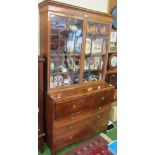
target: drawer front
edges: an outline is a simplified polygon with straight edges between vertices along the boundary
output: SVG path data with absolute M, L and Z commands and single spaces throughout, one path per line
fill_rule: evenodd
M 107 124 L 105 124 L 104 120 L 103 123 L 102 123 L 98 121 L 97 122 L 88 126 L 87 126 L 84 128 L 77 130 L 76 130 L 72 132 L 68 132 L 65 134 L 63 135 L 61 132 L 61 136 L 54 138 L 54 147 L 58 149 L 77 142 L 80 140 L 84 140 L 84 139 L 89 137 L 93 135 L 95 133 L 102 130 L 102 131 L 106 130 L 107 126 Z
M 82 130 L 80 131 L 75 133 L 71 133 L 67 135 L 62 136 L 56 139 L 54 139 L 54 143 L 52 144 L 54 144 L 54 148 L 57 150 L 61 148 L 65 147 L 71 144 L 74 144 L 80 141 L 90 137 L 92 134 L 89 130 L 87 131 Z
M 93 109 L 96 105 L 96 107 L 105 105 L 106 104 L 113 102 L 114 98 L 114 92 L 112 91 L 106 91 L 108 92 L 98 93 L 95 98 L 94 103 L 92 106 Z
M 55 117 L 56 119 L 64 117 L 68 115 L 69 115 L 82 111 L 90 109 L 93 109 L 108 103 L 112 102 L 114 93 L 111 91 L 107 92 L 102 92 L 95 94 L 94 94 L 87 96 L 82 97 L 67 101 L 59 102 L 55 104 Z
M 55 131 L 54 134 L 54 138 L 57 138 L 62 136 L 63 135 L 77 131 L 77 132 L 83 130 L 89 131 L 93 133 L 98 131 L 101 128 L 106 125 L 107 125 L 109 117 L 110 109 L 102 110 L 104 109 L 99 109 L 94 112 L 95 111 L 92 111 L 92 115 L 88 116 L 88 117 L 86 116 L 83 118 L 80 116 L 71 116 L 71 119 L 69 120 L 66 119 L 65 124 L 61 126 L 61 125 L 55 127 L 54 130 Z M 80 119 L 75 118 L 77 117 L 81 117 Z

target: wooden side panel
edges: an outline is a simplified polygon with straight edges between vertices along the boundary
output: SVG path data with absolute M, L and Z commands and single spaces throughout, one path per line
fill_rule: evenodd
M 49 18 L 50 16 L 48 11 L 48 7 L 46 6 L 42 7 L 44 8 L 40 8 L 40 35 L 40 55 L 46 59 L 45 67 L 46 75 L 45 85 L 47 92 L 49 89 L 49 83 L 50 79 L 49 72 L 50 60 L 49 62 L 50 56 L 50 33 L 51 35 L 50 30 L 50 18 Z
M 39 110 L 38 123 L 38 146 L 41 151 L 43 150 L 43 144 L 44 128 L 44 109 L 43 94 L 43 67 L 44 59 L 43 59 L 39 57 L 38 60 L 39 61 L 38 64 L 38 106 Z
M 40 54 L 42 57 L 47 58 L 48 44 L 47 45 L 48 39 L 48 13 L 46 12 L 41 12 L 42 8 L 40 11 Z
M 53 124 L 54 114 L 53 116 L 54 112 L 53 105 L 54 104 L 51 98 L 47 93 L 46 96 L 46 106 L 45 106 L 46 108 L 45 113 L 46 121 L 46 125 L 45 129 L 46 133 L 46 141 L 50 149 L 52 149 L 53 143 Z

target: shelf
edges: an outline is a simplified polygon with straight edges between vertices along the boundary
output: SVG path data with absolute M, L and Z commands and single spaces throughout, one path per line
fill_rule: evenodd
M 72 73 L 76 73 L 80 71 L 78 70 L 73 71 L 63 72 L 50 73 L 51 76 L 60 75 L 67 75 Z
M 76 56 L 81 57 L 81 55 L 79 54 L 73 53 L 75 54 L 54 54 L 52 55 L 51 53 L 51 57 L 60 56 Z
M 84 70 L 84 72 L 91 72 L 96 71 L 100 71 L 100 69 L 89 69 L 91 70 L 87 69 L 89 70 Z
M 109 39 L 109 35 L 108 34 L 101 34 L 101 33 L 91 33 L 91 32 L 86 32 L 86 35 L 89 36 L 90 38 L 93 38 L 94 36 L 100 36 L 102 38 L 104 37 L 104 39 Z M 107 38 L 105 38 L 106 36 Z M 90 36 L 91 36 L 91 37 Z
M 51 26 L 51 30 L 55 30 L 64 31 L 72 31 L 66 28 L 55 28 Z
M 92 53 L 90 54 L 85 54 L 85 57 L 97 57 L 104 56 L 106 54 L 104 53 L 105 54 L 97 53 Z
M 116 74 L 117 73 L 117 69 L 113 69 L 115 70 L 110 70 L 106 71 L 106 74 Z
M 116 51 L 111 51 L 107 53 L 109 54 L 113 54 L 114 52 L 114 54 L 118 52 Z

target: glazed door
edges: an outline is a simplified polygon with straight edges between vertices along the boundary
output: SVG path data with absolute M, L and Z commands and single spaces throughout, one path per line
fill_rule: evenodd
M 50 28 L 51 26 L 51 34 L 50 59 L 50 88 L 54 88 L 57 87 L 70 85 L 77 84 L 80 82 L 80 78 L 81 58 L 82 49 L 83 35 L 83 20 L 72 17 L 69 17 L 65 15 L 56 15 L 52 14 L 51 17 Z
M 83 82 L 94 81 L 103 80 L 105 75 L 106 65 L 107 62 L 105 61 L 106 59 L 107 54 L 108 50 L 109 35 L 110 27 L 108 24 L 99 23 L 91 21 L 88 21 L 87 23 L 86 38 L 85 52 L 84 69 L 83 78 Z

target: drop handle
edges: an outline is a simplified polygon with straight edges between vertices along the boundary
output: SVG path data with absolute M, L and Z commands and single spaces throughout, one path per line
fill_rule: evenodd
M 105 100 L 105 97 L 100 98 L 103 100 Z

